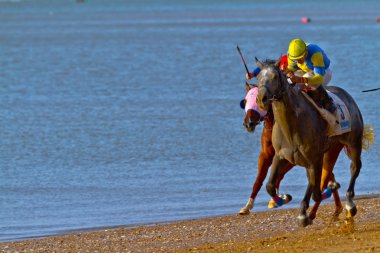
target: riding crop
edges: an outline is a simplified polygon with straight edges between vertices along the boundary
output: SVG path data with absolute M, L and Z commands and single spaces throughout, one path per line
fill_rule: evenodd
M 376 88 L 374 89 L 364 90 L 361 92 L 369 92 L 373 91 L 380 90 L 380 88 Z
M 237 49 L 244 64 L 246 71 L 248 75 L 250 74 L 247 66 L 242 54 L 240 49 L 238 45 L 237 44 Z

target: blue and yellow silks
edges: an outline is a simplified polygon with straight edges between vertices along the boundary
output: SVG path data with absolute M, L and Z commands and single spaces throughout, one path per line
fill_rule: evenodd
M 307 43 L 307 55 L 305 61 L 301 64 L 294 60 L 290 60 L 288 56 L 288 69 L 294 72 L 295 70 L 300 69 L 306 73 L 313 71 L 314 76 L 308 79 L 308 85 L 313 86 L 318 86 L 323 83 L 324 80 L 325 70 L 329 68 L 330 64 L 330 61 L 323 50 L 319 46 L 312 44 Z

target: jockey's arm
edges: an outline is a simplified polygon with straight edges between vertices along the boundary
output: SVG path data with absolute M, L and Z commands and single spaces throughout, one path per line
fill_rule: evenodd
M 307 83 L 308 85 L 313 87 L 317 87 L 322 84 L 324 80 L 325 70 L 325 66 L 323 58 L 323 56 L 321 53 L 317 52 L 318 53 L 313 54 L 311 58 L 311 61 L 314 67 L 313 70 L 314 74 L 315 75 L 307 79 Z
M 287 67 L 288 71 L 289 71 L 293 73 L 298 69 L 297 63 L 294 61 L 290 59 L 289 58 L 288 56 L 288 69 Z
M 253 71 L 252 73 L 246 73 L 246 79 L 249 80 L 252 78 L 256 77 L 260 72 L 262 70 L 258 67 L 256 67 Z
M 307 81 L 308 86 L 317 87 L 323 83 L 324 78 L 325 77 L 319 74 L 315 74 L 313 77 L 307 78 L 306 83 Z

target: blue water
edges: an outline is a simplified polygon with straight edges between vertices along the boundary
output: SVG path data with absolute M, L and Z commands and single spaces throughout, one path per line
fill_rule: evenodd
M 378 92 L 362 93 L 361 90 L 380 87 L 379 76 L 380 23 L 375 22 L 380 6 L 378 1 L 288 1 L 203 1 L 86 1 L 80 4 L 75 1 L 0 1 L 0 241 L 12 240 L 54 234 L 76 229 L 108 226 L 141 224 L 237 213 L 248 199 L 257 170 L 256 165 L 259 152 L 261 127 L 253 134 L 246 133 L 242 126 L 244 112 L 238 106 L 245 93 L 244 85 L 245 71 L 235 47 L 240 46 L 250 68 L 254 68 L 253 57 L 276 58 L 285 53 L 290 40 L 297 37 L 319 44 L 331 58 L 334 75 L 331 84 L 339 85 L 351 93 L 361 109 L 365 122 L 379 129 Z M 362 153 L 363 167 L 356 186 L 356 194 L 380 193 L 379 172 L 380 143 L 376 140 L 369 153 Z M 285 177 L 281 190 L 295 197 L 289 207 L 297 207 L 306 187 L 306 174 L 303 168 L 297 167 Z M 342 186 L 341 195 L 345 195 L 349 179 L 349 159 L 342 154 L 336 166 L 335 175 Z M 254 211 L 264 211 L 269 197 L 263 187 L 256 200 Z M 311 17 L 312 23 L 302 24 L 299 19 L 304 16 Z

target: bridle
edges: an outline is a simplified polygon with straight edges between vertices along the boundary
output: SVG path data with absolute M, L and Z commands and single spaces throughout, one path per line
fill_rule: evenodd
M 266 115 L 259 111 L 257 107 L 257 102 L 256 104 L 257 99 L 255 97 L 258 91 L 258 88 L 255 84 L 248 92 L 245 99 L 243 99 L 240 103 L 240 107 L 246 111 L 246 119 L 244 125 L 247 127 L 251 127 L 256 126 L 265 119 Z
M 284 75 L 281 71 L 281 70 L 277 68 L 273 68 L 276 72 L 277 75 L 278 73 L 280 85 L 280 90 L 276 93 L 272 95 L 273 96 L 267 99 L 272 102 L 274 101 L 278 101 L 282 98 L 286 88 L 284 84 Z M 261 88 L 265 88 L 267 89 L 266 85 L 260 86 L 262 85 L 259 85 L 259 89 Z
M 266 118 L 266 114 L 265 116 L 261 116 L 261 114 L 257 111 L 253 109 L 249 109 L 252 110 L 256 115 L 260 116 L 258 118 L 258 120 L 254 121 L 253 122 L 255 126 L 256 126 L 262 122 Z

